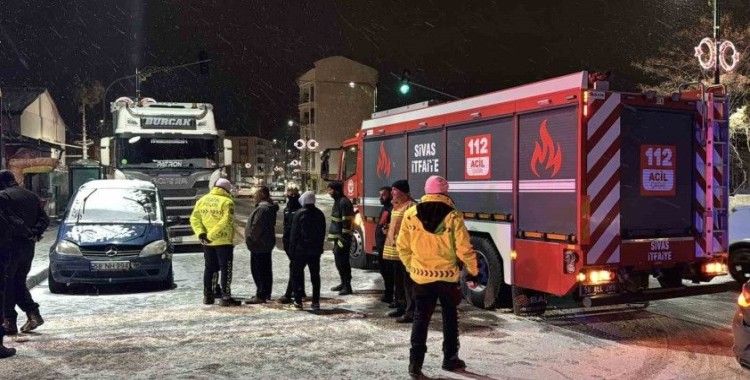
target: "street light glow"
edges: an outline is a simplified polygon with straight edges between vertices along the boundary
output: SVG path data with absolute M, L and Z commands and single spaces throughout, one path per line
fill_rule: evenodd
M 287 121 L 288 126 L 292 127 L 294 125 L 294 121 L 292 120 L 288 120 L 288 123 Z
M 404 95 L 406 95 L 410 90 L 410 85 L 404 81 L 399 88 L 400 93 Z
M 351 81 L 349 83 L 349 87 L 354 88 L 356 86 L 355 82 Z

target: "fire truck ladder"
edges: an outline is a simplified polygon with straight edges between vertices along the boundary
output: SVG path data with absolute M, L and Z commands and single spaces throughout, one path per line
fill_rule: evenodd
M 726 252 L 728 245 L 728 228 L 727 224 L 729 199 L 728 194 L 730 176 L 729 169 L 729 156 L 728 99 L 725 92 L 717 93 L 708 90 L 705 94 L 706 110 L 704 118 L 705 124 L 705 156 L 704 160 L 705 166 L 704 170 L 706 183 L 704 221 L 704 237 L 706 245 L 706 253 L 710 255 L 721 252 Z

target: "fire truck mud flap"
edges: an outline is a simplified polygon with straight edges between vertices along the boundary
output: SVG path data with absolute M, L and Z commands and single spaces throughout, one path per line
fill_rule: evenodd
M 651 301 L 699 295 L 720 293 L 730 291 L 736 291 L 739 285 L 735 282 L 725 282 L 723 283 L 693 286 L 684 286 L 673 288 L 654 288 L 635 293 L 604 294 L 585 297 L 581 300 L 585 308 L 619 304 L 637 303 L 647 301 Z

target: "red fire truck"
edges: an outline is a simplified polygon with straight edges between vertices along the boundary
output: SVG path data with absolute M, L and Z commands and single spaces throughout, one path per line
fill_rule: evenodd
M 512 304 L 516 313 L 545 311 L 546 295 L 570 296 L 585 306 L 628 303 L 724 291 L 727 285 L 693 285 L 727 273 L 728 142 L 727 101 L 723 87 L 686 86 L 670 96 L 610 91 L 608 82 L 600 75 L 581 72 L 456 101 L 434 105 L 425 103 L 377 113 L 362 123 L 362 130 L 340 148 L 325 152 L 322 172 L 327 179 L 339 179 L 357 208 L 355 239 L 351 263 L 362 268 L 377 260 L 373 233 L 380 207 L 377 190 L 399 179 L 409 179 L 415 200 L 423 194 L 423 184 L 430 175 L 442 175 L 450 182 L 450 195 L 463 215 L 480 262 L 480 285 L 473 289 L 464 286 L 464 296 L 477 307 Z M 652 275 L 660 285 L 648 286 Z

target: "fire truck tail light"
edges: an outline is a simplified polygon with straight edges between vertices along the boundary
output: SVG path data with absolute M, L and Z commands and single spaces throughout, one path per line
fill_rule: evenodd
M 715 261 L 711 262 L 707 262 L 703 264 L 702 269 L 703 273 L 709 275 L 722 275 L 728 273 L 728 267 L 726 263 Z
M 569 274 L 574 273 L 576 269 L 576 264 L 578 261 L 578 254 L 574 251 L 567 251 L 567 249 L 564 253 L 564 273 Z
M 362 224 L 362 216 L 360 212 L 356 213 L 353 221 L 354 225 L 359 226 L 363 225 Z
M 737 302 L 739 306 L 743 308 L 747 308 L 750 307 L 750 288 L 749 288 L 747 283 L 743 285 L 742 290 L 738 298 Z
M 608 283 L 614 281 L 616 277 L 615 272 L 610 270 L 588 270 L 590 271 L 580 272 L 577 276 L 577 280 L 582 283 L 591 285 Z

